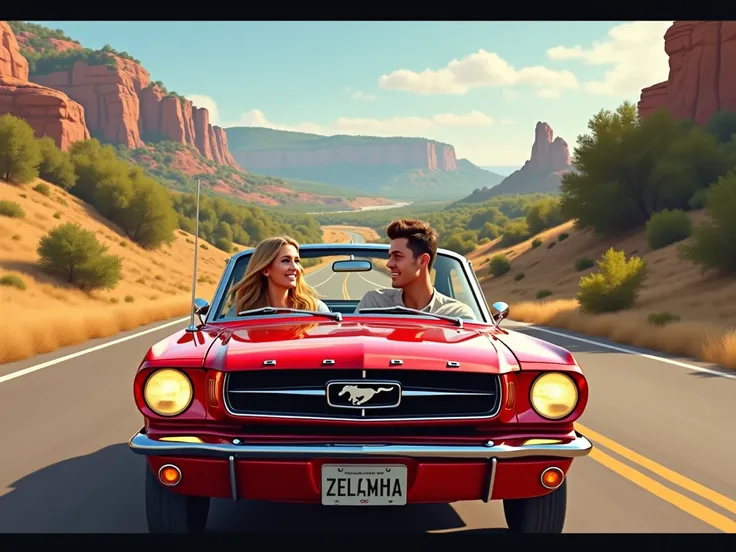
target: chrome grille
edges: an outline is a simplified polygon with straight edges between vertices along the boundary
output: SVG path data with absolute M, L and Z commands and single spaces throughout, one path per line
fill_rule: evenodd
M 224 395 L 227 409 L 232 415 L 293 418 L 347 420 L 435 420 L 450 419 L 489 418 L 498 414 L 501 399 L 499 375 L 441 370 L 387 369 L 348 370 L 330 369 L 300 369 L 290 370 L 266 369 L 230 373 L 226 375 Z M 331 380 L 359 382 L 397 382 L 402 386 L 401 401 L 398 406 L 388 408 L 341 408 L 328 405 L 325 389 Z

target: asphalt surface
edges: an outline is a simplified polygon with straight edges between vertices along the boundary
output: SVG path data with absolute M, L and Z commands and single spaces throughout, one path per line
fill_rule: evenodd
M 705 372 L 605 348 L 606 340 L 588 343 L 571 338 L 570 332 L 551 332 L 506 321 L 505 326 L 561 345 L 572 351 L 590 378 L 591 400 L 578 428 L 595 443 L 593 455 L 574 461 L 568 480 L 568 513 L 564 532 L 736 532 L 736 478 L 733 474 L 736 379 Z M 0 464 L 0 532 L 146 532 L 143 477 L 146 461 L 130 452 L 126 441 L 143 424 L 132 398 L 132 376 L 148 347 L 188 322 L 184 321 L 32 372 L 27 369 L 70 354 L 132 336 L 155 325 L 0 367 L 0 431 L 3 455 Z M 214 500 L 207 529 L 212 532 L 358 531 L 443 532 L 506 532 L 501 502 L 470 502 L 369 511 L 360 508 L 328 509 L 324 507 Z M 317 290 L 335 297 L 342 297 L 344 275 L 336 275 Z M 352 299 L 373 286 L 352 274 L 345 285 Z M 329 268 L 309 276 L 315 285 L 329 276 Z M 694 369 L 708 365 L 681 359 Z M 723 369 L 725 376 L 736 374 Z

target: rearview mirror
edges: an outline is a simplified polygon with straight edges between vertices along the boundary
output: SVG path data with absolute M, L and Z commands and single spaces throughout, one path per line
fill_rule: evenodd
M 332 265 L 333 272 L 366 272 L 372 270 L 372 262 L 368 260 L 342 260 L 338 261 L 335 261 Z
M 509 306 L 507 303 L 499 301 L 492 304 L 491 307 L 491 312 L 493 316 L 496 326 L 500 325 L 500 322 L 504 319 L 508 317 L 509 313 Z

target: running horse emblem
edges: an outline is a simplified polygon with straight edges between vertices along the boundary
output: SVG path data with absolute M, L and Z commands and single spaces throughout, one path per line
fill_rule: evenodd
M 345 385 L 339 393 L 338 396 L 342 397 L 345 393 L 349 393 L 349 400 L 352 405 L 360 405 L 365 403 L 372 399 L 378 392 L 389 392 L 394 389 L 390 387 L 379 387 L 378 389 L 366 388 L 361 388 L 356 385 Z

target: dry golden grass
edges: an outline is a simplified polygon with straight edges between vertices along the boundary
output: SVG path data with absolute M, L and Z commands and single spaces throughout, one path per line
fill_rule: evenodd
M 0 199 L 18 203 L 26 213 L 22 220 L 0 216 L 0 277 L 17 274 L 27 286 L 24 290 L 11 286 L 0 286 L 0 301 L 6 321 L 12 321 L 0 335 L 0 363 L 10 362 L 95 338 L 112 335 L 123 330 L 189 313 L 192 281 L 193 236 L 177 229 L 175 242 L 156 251 L 145 251 L 125 237 L 119 228 L 102 217 L 92 208 L 56 186 L 51 186 L 51 196 L 47 197 L 33 190 L 33 184 L 18 186 L 0 182 Z M 54 227 L 65 222 L 74 222 L 96 233 L 98 240 L 109 247 L 108 252 L 123 257 L 123 278 L 114 290 L 85 293 L 56 280 L 38 269 L 36 248 L 41 237 Z M 208 298 L 212 296 L 228 255 L 200 238 L 197 295 Z
M 509 248 L 500 248 L 497 240 L 480 247 L 468 255 L 474 264 L 488 302 L 502 300 L 510 303 L 512 319 L 546 325 L 613 339 L 618 342 L 696 358 L 736 369 L 736 279 L 712 274 L 703 275 L 699 267 L 678 258 L 675 244 L 653 251 L 648 248 L 643 232 L 635 232 L 615 240 L 602 240 L 591 233 L 573 230 L 571 221 L 535 236 L 544 242 L 538 247 L 531 249 L 532 238 Z M 596 262 L 609 247 L 625 251 L 627 257 L 634 255 L 642 257 L 647 263 L 649 273 L 634 308 L 628 311 L 602 315 L 590 315 L 579 311 L 576 296 L 582 276 L 598 269 L 596 265 L 579 273 L 574 269 L 575 259 L 586 256 Z M 500 253 L 505 254 L 511 263 L 511 271 L 499 277 L 488 276 L 488 258 Z M 649 313 L 669 312 L 680 317 L 680 321 L 662 327 L 648 323 Z M 689 213 L 694 225 L 706 218 L 703 211 Z M 548 290 L 553 293 L 543 301 L 535 300 L 539 290 Z M 560 243 L 557 238 L 563 231 L 570 236 Z M 517 281 L 514 276 L 524 273 L 524 278 Z

